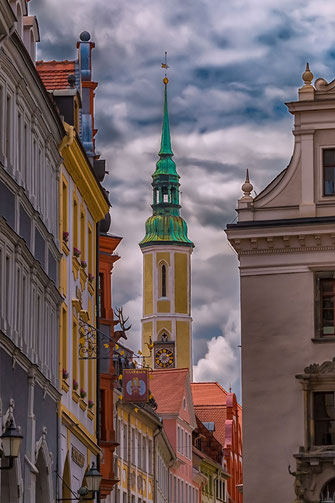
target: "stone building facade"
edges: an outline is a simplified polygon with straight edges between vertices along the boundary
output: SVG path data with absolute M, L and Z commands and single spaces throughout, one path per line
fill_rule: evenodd
M 334 259 L 335 203 L 335 81 L 329 83 L 320 77 L 312 85 L 313 75 L 307 66 L 303 75 L 304 85 L 300 88 L 298 101 L 286 104 L 294 119 L 294 152 L 289 164 L 256 198 L 252 196 L 252 187 L 248 176 L 242 188 L 244 194 L 238 204 L 238 222 L 227 227 L 228 239 L 238 254 L 240 266 L 242 338 L 242 372 L 244 449 L 243 490 L 245 503 L 260 501 L 317 503 L 334 500 L 335 480 L 334 394 L 335 390 L 335 369 L 333 358 L 335 354 L 334 293 L 335 263 Z
M 59 399 L 58 360 L 58 328 L 61 297 L 58 291 L 58 276 L 60 257 L 58 238 L 58 182 L 61 158 L 57 148 L 64 135 L 63 126 L 35 69 L 35 46 L 39 39 L 38 26 L 35 17 L 28 15 L 28 2 L 24 0 L 5 0 L 0 3 L 0 260 L 0 411 L 1 433 L 10 419 L 21 429 L 23 437 L 20 453 L 12 469 L 0 472 L 1 483 L 0 500 L 12 503 L 54 502 L 56 497 L 57 435 L 58 430 L 57 405 Z M 5 467 L 6 461 L 1 459 L 1 465 Z

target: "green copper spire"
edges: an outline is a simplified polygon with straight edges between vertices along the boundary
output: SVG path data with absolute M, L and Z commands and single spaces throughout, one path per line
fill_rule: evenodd
M 164 110 L 162 130 L 161 144 L 161 148 L 158 154 L 159 155 L 173 155 L 171 144 L 170 132 L 168 112 L 167 99 L 167 82 L 165 82 L 167 79 L 165 76 L 164 81 L 165 91 L 164 92 Z
M 163 80 L 165 88 L 164 93 L 164 106 L 161 145 L 159 153 L 160 158 L 157 163 L 155 172 L 152 176 L 153 180 L 152 184 L 153 190 L 153 205 L 152 203 L 153 215 L 146 222 L 146 234 L 144 238 L 140 243 L 140 248 L 154 244 L 173 244 L 193 247 L 195 245 L 187 238 L 187 225 L 179 213 L 181 207 L 179 203 L 179 176 L 176 170 L 176 165 L 172 158 L 173 154 L 171 146 L 171 142 L 167 101 L 167 88 L 168 80 L 166 76 Z

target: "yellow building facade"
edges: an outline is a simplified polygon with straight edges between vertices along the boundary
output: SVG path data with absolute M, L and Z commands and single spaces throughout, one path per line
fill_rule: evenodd
M 153 213 L 146 223 L 146 234 L 140 245 L 143 255 L 143 303 L 142 338 L 143 354 L 148 353 L 147 347 L 153 345 L 153 352 L 148 361 L 152 368 L 188 368 L 192 378 L 192 329 L 191 306 L 191 256 L 194 246 L 187 236 L 187 224 L 179 214 L 181 206 L 179 199 L 179 177 L 172 155 L 167 105 L 167 78 L 164 82 L 165 86 L 164 110 L 160 157 L 153 175 L 153 201 L 152 205 Z
M 85 339 L 82 334 L 87 331 L 89 325 L 96 326 L 96 225 L 108 211 L 108 204 L 100 186 L 92 171 L 91 165 L 81 144 L 76 135 L 74 127 L 64 123 L 67 134 L 60 147 L 63 163 L 60 170 L 59 188 L 60 202 L 60 217 L 59 240 L 61 244 L 62 256 L 60 270 L 60 291 L 64 300 L 61 306 L 60 321 L 60 354 L 59 371 L 62 395 L 59 411 L 60 421 L 60 434 L 62 493 L 63 498 L 71 497 L 70 489 L 76 492 L 82 485 L 86 469 L 100 451 L 96 436 L 96 391 L 97 387 L 96 376 L 96 359 L 85 358 Z

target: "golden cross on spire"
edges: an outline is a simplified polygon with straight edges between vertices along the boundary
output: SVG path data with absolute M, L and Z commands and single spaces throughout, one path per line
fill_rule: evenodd
M 167 70 L 169 67 L 169 65 L 167 63 L 167 51 L 165 51 L 165 58 L 164 63 L 161 63 L 161 68 L 164 68 L 165 70 L 165 76 L 163 80 L 163 83 L 166 85 L 168 82 L 167 74 Z

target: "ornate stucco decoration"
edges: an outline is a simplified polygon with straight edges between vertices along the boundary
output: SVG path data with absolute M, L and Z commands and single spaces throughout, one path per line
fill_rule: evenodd
M 335 357 L 330 361 L 326 361 L 322 363 L 313 363 L 306 367 L 303 374 L 296 375 L 296 378 L 301 382 L 305 395 L 305 446 L 301 446 L 298 453 L 293 455 L 296 460 L 296 467 L 294 471 L 289 467 L 289 472 L 294 478 L 294 487 L 296 495 L 295 503 L 305 502 L 306 503 L 320 503 L 321 493 L 329 482 L 335 478 L 335 445 L 330 445 L 320 446 L 314 445 L 314 436 L 313 429 L 310 425 L 312 418 L 312 406 L 313 392 L 318 391 L 334 391 L 335 387 Z

